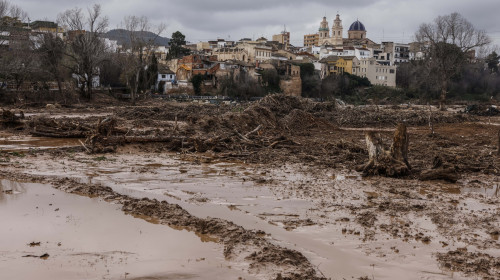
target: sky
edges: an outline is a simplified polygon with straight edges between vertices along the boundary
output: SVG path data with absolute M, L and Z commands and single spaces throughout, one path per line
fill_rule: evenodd
M 102 6 L 103 12 L 109 19 L 109 29 L 118 28 L 126 15 L 147 16 L 153 24 L 165 23 L 167 27 L 162 36 L 169 37 L 174 31 L 179 31 L 186 35 L 186 39 L 193 43 L 217 39 L 236 40 L 243 38 L 251 38 L 256 39 L 263 36 L 271 40 L 273 34 L 278 34 L 285 29 L 291 33 L 291 45 L 303 46 L 303 35 L 317 33 L 322 16 L 326 16 L 331 28 L 337 12 L 343 22 L 344 32 L 343 36 L 347 38 L 347 31 L 352 23 L 358 19 L 364 24 L 367 30 L 367 37 L 376 42 L 387 41 L 406 43 L 413 41 L 414 35 L 420 24 L 432 22 L 437 16 L 457 12 L 461 14 L 479 29 L 485 30 L 492 39 L 495 46 L 500 44 L 500 20 L 498 16 L 500 9 L 500 0 L 494 0 L 369 0 L 210 0 L 101 0 L 100 2 L 84 0 L 9 0 L 28 12 L 30 20 L 56 20 L 58 14 L 68 9 L 79 7 L 85 9 L 96 3 Z

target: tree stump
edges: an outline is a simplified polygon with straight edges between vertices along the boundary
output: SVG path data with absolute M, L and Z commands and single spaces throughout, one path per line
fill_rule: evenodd
M 380 175 L 392 177 L 397 177 L 406 175 L 410 173 L 411 167 L 407 160 L 409 140 L 407 133 L 405 124 L 398 124 L 394 134 L 392 146 L 388 149 L 385 148 L 379 135 L 373 131 L 366 132 L 365 137 L 369 156 L 369 160 L 367 164 L 362 165 L 357 168 L 358 171 L 362 171 L 362 176 L 376 175 Z

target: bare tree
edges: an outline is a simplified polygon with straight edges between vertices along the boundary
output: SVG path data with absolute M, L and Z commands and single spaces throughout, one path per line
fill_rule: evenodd
M 40 40 L 40 46 L 37 50 L 40 55 L 40 59 L 44 67 L 41 69 L 45 72 L 49 73 L 57 82 L 59 92 L 62 97 L 63 93 L 62 85 L 64 69 L 63 68 L 63 62 L 64 56 L 66 49 L 66 45 L 64 41 L 60 38 L 53 34 L 49 33 L 44 33 L 39 36 Z
M 466 19 L 461 15 L 457 13 L 453 13 L 449 15 L 440 16 L 435 19 L 433 23 L 425 23 L 421 25 L 415 35 L 417 41 L 424 45 L 429 45 L 426 55 L 429 67 L 439 76 L 441 90 L 440 99 L 440 107 L 443 108 L 447 93 L 448 84 L 452 76 L 458 73 L 469 51 L 489 44 L 491 41 L 484 30 L 477 29 Z
M 15 90 L 19 90 L 24 83 L 28 78 L 32 78 L 37 66 L 38 61 L 35 54 L 33 53 L 34 43 L 30 38 L 28 30 L 22 28 L 22 20 L 27 18 L 27 13 L 17 6 L 5 0 L 0 0 L 0 78 L 14 85 Z
M 105 31 L 108 26 L 108 18 L 101 15 L 101 6 L 96 4 L 91 8 L 87 8 L 87 16 L 83 13 L 81 8 L 76 8 L 68 10 L 59 15 L 58 20 L 62 25 L 65 25 L 72 34 L 70 37 L 70 51 L 65 53 L 74 62 L 72 70 L 78 77 L 84 86 L 81 87 L 82 93 L 89 101 L 92 97 L 93 78 L 99 74 L 99 66 L 105 61 L 107 53 L 107 48 L 101 36 Z
M 28 18 L 28 14 L 18 6 L 11 3 L 5 0 L 0 0 L 0 18 L 7 17 L 18 19 L 20 21 L 24 21 Z
M 135 16 L 125 16 L 123 23 L 123 31 L 127 35 L 128 42 L 126 53 L 127 57 L 124 59 L 126 71 L 124 73 L 127 85 L 130 87 L 131 91 L 132 102 L 135 103 L 139 86 L 141 73 L 144 73 L 148 66 L 150 66 L 152 60 L 155 52 L 158 46 L 157 41 L 158 37 L 163 33 L 166 28 L 165 24 L 162 23 L 156 26 L 152 25 L 147 17 L 143 16 L 139 17 Z

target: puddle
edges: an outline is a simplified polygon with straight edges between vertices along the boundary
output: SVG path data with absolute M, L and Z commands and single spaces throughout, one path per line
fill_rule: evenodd
M 120 206 L 107 203 L 94 198 L 83 197 L 62 192 L 47 185 L 22 183 L 0 180 L 0 219 L 2 223 L 0 230 L 0 269 L 3 279 L 197 279 L 254 279 L 236 268 L 230 268 L 231 264 L 224 259 L 222 245 L 206 236 L 200 236 L 182 229 L 174 229 L 164 225 L 155 224 L 154 219 L 148 222 L 137 216 L 126 215 L 120 210 Z
M 500 197 L 500 185 L 498 184 L 496 184 L 490 187 L 478 187 L 480 188 L 464 187 L 463 186 L 462 191 L 466 193 L 477 193 L 482 194 L 487 197 Z
M 66 147 L 73 147 L 80 146 L 79 139 L 71 138 L 59 138 L 37 137 L 32 137 L 29 136 L 25 137 L 14 137 L 0 138 L 0 151 L 7 151 L 11 152 L 18 151 L 26 151 L 30 149 L 50 149 Z

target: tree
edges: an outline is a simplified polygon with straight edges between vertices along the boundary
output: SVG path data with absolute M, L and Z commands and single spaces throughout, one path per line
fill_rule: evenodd
M 204 80 L 202 75 L 198 74 L 196 75 L 194 75 L 191 79 L 191 83 L 193 84 L 193 88 L 196 95 L 200 95 L 201 93 L 201 86 Z
M 21 22 L 21 23 L 27 19 L 28 18 L 28 14 L 18 6 L 14 5 L 9 2 L 5 0 L 0 0 L 0 25 L 5 25 L 9 23 Z
M 33 51 L 34 46 L 34 42 L 30 37 L 29 31 L 23 28 L 22 21 L 27 18 L 27 13 L 17 6 L 10 3 L 4 0 L 0 0 L 0 43 L 3 47 L 0 50 L 0 79 L 7 80 L 14 85 L 19 95 L 19 90 L 26 80 L 34 78 L 39 65 L 38 60 Z M 18 96 L 19 100 L 22 97 Z
M 92 96 L 93 81 L 95 77 L 99 75 L 99 68 L 107 58 L 107 48 L 101 36 L 105 31 L 108 25 L 108 18 L 101 15 L 101 6 L 96 4 L 92 8 L 88 8 L 86 17 L 83 13 L 81 8 L 76 8 L 68 10 L 59 15 L 58 20 L 62 24 L 67 26 L 68 31 L 72 31 L 73 36 L 70 36 L 70 46 L 69 51 L 65 54 L 73 61 L 72 72 L 78 76 L 79 80 L 82 84 L 81 91 L 83 96 L 90 100 Z
M 186 45 L 185 37 L 181 32 L 177 31 L 172 34 L 171 39 L 169 43 L 169 52 L 167 58 L 170 59 L 176 58 L 180 58 L 190 53 L 189 49 L 184 48 L 183 46 Z
M 157 61 L 154 53 L 158 46 L 156 41 L 166 28 L 164 24 L 159 24 L 158 26 L 154 26 L 150 23 L 148 18 L 144 16 L 139 17 L 135 16 L 127 16 L 124 20 L 124 30 L 129 40 L 129 45 L 126 46 L 128 59 L 124 60 L 127 62 L 125 74 L 127 82 L 127 84 L 131 90 L 132 102 L 135 103 L 136 97 L 142 80 L 143 84 L 142 89 L 146 89 L 146 87 L 151 86 L 153 76 L 156 77 L 157 69 Z M 154 36 L 147 36 L 151 34 L 152 32 Z
M 430 72 L 434 72 L 438 77 L 441 91 L 440 96 L 440 107 L 443 108 L 447 93 L 449 81 L 455 75 L 459 73 L 465 59 L 465 54 L 474 49 L 489 44 L 491 41 L 484 30 L 478 30 L 466 19 L 461 15 L 457 13 L 453 13 L 449 15 L 440 16 L 435 19 L 433 23 L 425 23 L 421 25 L 415 35 L 418 42 L 423 46 L 427 46 L 426 51 L 426 57 Z
M 490 71 L 490 73 L 497 73 L 498 71 L 498 66 L 500 58 L 500 56 L 494 51 L 489 55 L 487 56 L 486 61 L 488 68 Z
M 57 82 L 59 92 L 61 96 L 63 96 L 62 83 L 63 79 L 62 74 L 64 72 L 63 65 L 63 61 L 64 55 L 66 48 L 65 42 L 60 38 L 50 33 L 45 33 L 40 36 L 41 45 L 39 49 L 37 50 L 40 54 L 40 58 L 44 69 L 51 74 L 51 75 Z

